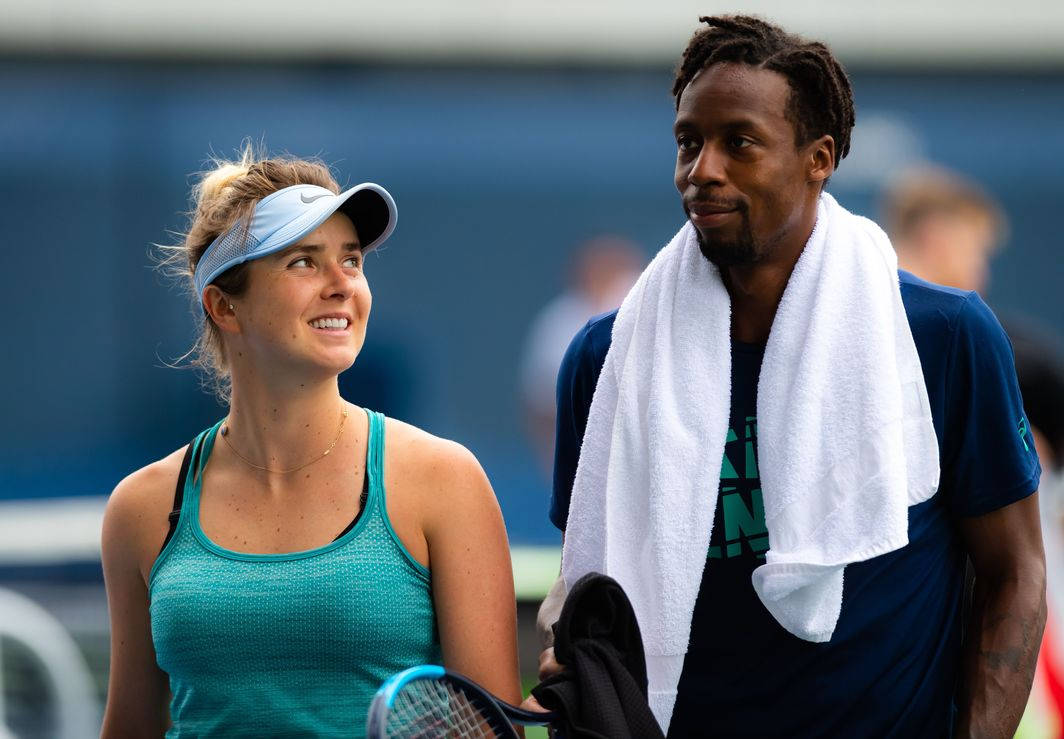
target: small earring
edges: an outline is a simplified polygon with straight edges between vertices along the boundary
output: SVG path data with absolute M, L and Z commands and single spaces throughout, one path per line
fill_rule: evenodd
M 229 302 L 228 307 L 230 310 L 234 310 L 234 306 L 231 302 L 230 304 Z

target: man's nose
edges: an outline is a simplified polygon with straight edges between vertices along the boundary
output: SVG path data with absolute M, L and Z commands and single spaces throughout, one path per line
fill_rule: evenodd
M 702 147 L 689 172 L 687 178 L 689 183 L 698 187 L 723 184 L 726 178 L 725 171 L 725 156 L 717 146 L 708 143 Z

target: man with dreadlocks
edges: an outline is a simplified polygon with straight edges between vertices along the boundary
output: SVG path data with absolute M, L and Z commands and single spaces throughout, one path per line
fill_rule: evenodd
M 830 50 L 754 17 L 707 17 L 685 51 L 674 82 L 677 187 L 688 220 L 642 275 L 618 312 L 592 319 L 574 339 L 559 371 L 557 441 L 551 519 L 564 533 L 562 577 L 541 611 L 541 627 L 555 621 L 565 589 L 588 570 L 610 574 L 627 590 L 643 634 L 651 709 L 669 736 L 1012 736 L 1027 697 L 1045 619 L 1045 573 L 1036 494 L 1040 470 L 1018 390 L 1010 346 L 993 314 L 975 293 L 937 286 L 900 271 L 887 237 L 874 224 L 843 209 L 823 188 L 848 149 L 855 116 L 850 80 Z M 550 648 L 541 656 L 541 675 L 559 674 L 558 661 Z M 975 573 L 972 603 L 966 603 L 967 561 Z

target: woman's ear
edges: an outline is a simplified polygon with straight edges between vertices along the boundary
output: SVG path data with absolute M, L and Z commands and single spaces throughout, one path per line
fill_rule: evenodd
M 202 302 L 205 310 L 212 320 L 222 331 L 232 333 L 239 333 L 240 328 L 236 313 L 236 310 L 231 298 L 224 293 L 221 289 L 212 284 L 207 286 L 203 291 Z

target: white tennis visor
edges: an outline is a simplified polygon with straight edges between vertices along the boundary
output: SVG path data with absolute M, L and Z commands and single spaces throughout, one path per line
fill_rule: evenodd
M 197 264 L 194 277 L 197 294 L 202 299 L 203 291 L 214 279 L 233 266 L 277 252 L 299 241 L 312 232 L 337 211 L 347 214 L 355 226 L 363 251 L 367 252 L 384 242 L 394 230 L 398 213 L 393 198 L 383 187 L 373 183 L 363 183 L 337 194 L 320 186 L 305 184 L 294 185 L 270 194 L 255 204 L 250 225 L 240 221 L 210 244 Z

